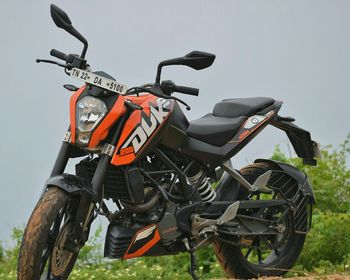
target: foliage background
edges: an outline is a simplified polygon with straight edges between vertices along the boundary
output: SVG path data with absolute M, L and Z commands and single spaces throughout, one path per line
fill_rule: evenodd
M 315 192 L 317 203 L 314 210 L 313 219 L 313 226 L 308 236 L 301 256 L 296 264 L 286 276 L 305 275 L 322 275 L 335 272 L 339 273 L 350 274 L 350 172 L 346 161 L 350 153 L 350 134 L 339 147 L 335 148 L 328 146 L 322 148 L 322 158 L 318 162 L 318 167 L 304 166 L 299 158 L 288 158 L 277 146 L 273 154 L 272 159 L 292 164 L 307 173 Z M 189 264 L 189 256 L 185 254 L 155 258 L 143 258 L 127 261 L 109 261 L 103 258 L 101 252 L 103 239 L 100 235 L 102 229 L 98 229 L 90 239 L 89 244 L 82 249 L 76 266 L 70 278 L 71 280 L 108 279 L 190 279 L 188 274 Z M 17 256 L 23 229 L 15 228 L 12 235 L 15 245 L 11 248 L 5 248 L 0 244 L 0 279 L 16 279 L 16 266 Z M 217 263 L 210 247 L 198 251 L 199 265 L 199 274 L 204 275 L 204 279 L 220 278 L 225 276 Z

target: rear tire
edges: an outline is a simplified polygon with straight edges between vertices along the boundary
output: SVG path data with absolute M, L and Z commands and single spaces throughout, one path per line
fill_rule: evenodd
M 41 273 L 45 274 L 44 268 L 46 264 L 50 265 L 52 252 L 49 251 L 50 255 L 48 255 L 46 261 L 44 262 L 44 256 L 49 244 L 49 237 L 53 230 L 52 229 L 60 214 L 68 203 L 70 199 L 69 195 L 61 189 L 54 187 L 52 187 L 45 192 L 37 204 L 29 220 L 24 233 L 19 253 L 17 272 L 17 276 L 18 280 L 37 280 L 42 278 Z M 70 256 L 70 260 L 64 272 L 59 278 L 61 280 L 67 279 L 75 263 L 78 253 L 75 253 Z M 58 234 L 59 227 L 53 241 L 52 239 L 51 242 L 55 242 L 59 233 Z M 52 279 L 46 277 L 42 279 Z
M 305 235 L 295 233 L 294 228 L 294 221 L 293 221 L 291 230 L 285 245 L 281 251 L 277 254 L 275 252 L 276 260 L 268 264 L 264 265 L 263 263 L 257 264 L 250 262 L 244 255 L 241 248 L 237 246 L 217 241 L 214 242 L 214 250 L 219 263 L 229 276 L 240 279 L 244 279 L 257 278 L 263 276 L 280 276 L 285 274 L 294 264 L 298 258 L 304 245 Z M 275 169 L 269 163 L 256 163 L 243 168 L 240 172 L 248 182 L 252 183 L 261 175 L 267 171 Z M 241 200 L 247 199 L 247 195 L 248 193 L 244 187 L 241 187 L 239 192 L 238 199 Z

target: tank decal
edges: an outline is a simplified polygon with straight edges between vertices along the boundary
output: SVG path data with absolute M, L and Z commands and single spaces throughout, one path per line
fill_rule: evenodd
M 170 112 L 172 111 L 173 103 L 166 99 L 150 97 L 145 103 L 140 105 L 145 108 L 141 111 L 137 111 L 132 114 L 123 129 L 121 137 L 117 146 L 116 153 L 112 159 L 112 164 L 117 165 L 123 165 L 131 163 L 146 146 L 157 130 L 165 123 L 166 119 L 170 116 Z

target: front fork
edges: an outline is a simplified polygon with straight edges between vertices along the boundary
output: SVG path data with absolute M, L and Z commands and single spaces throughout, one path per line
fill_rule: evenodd
M 76 250 L 83 246 L 88 238 L 90 226 L 93 220 L 93 213 L 96 203 L 101 203 L 102 199 L 102 188 L 104 179 L 112 157 L 114 154 L 116 145 L 126 121 L 133 109 L 128 108 L 125 114 L 121 118 L 115 132 L 110 144 L 106 143 L 103 148 L 100 157 L 100 159 L 91 182 L 91 186 L 86 186 L 86 188 L 92 187 L 90 191 L 82 191 L 80 194 L 79 206 L 78 207 L 75 224 L 77 225 L 70 239 L 72 242 L 66 246 L 70 249 L 74 248 Z M 66 132 L 66 133 L 58 155 L 51 173 L 50 178 L 63 174 L 69 159 L 84 155 L 79 152 L 77 147 L 74 147 L 70 141 L 71 131 Z

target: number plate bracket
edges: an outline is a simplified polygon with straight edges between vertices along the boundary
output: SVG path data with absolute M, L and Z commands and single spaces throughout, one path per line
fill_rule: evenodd
M 83 81 L 87 83 L 107 90 L 113 92 L 120 94 L 125 94 L 127 91 L 127 86 L 120 83 L 111 79 L 95 74 L 91 72 L 85 71 L 74 67 L 66 72 L 72 77 L 79 80 Z

